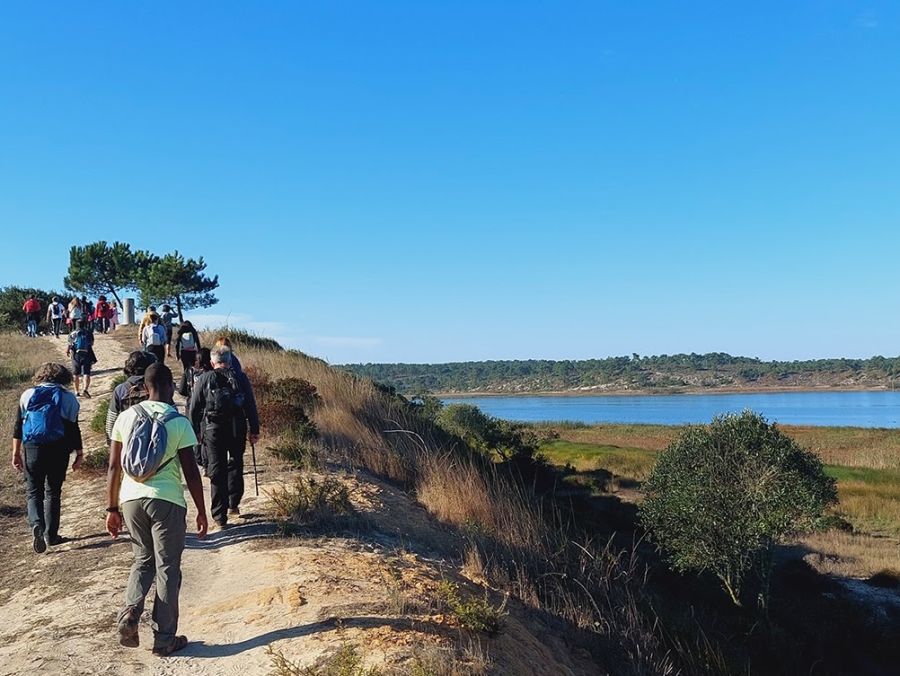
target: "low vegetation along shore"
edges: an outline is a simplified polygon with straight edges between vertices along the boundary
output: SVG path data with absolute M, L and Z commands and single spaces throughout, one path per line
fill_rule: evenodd
M 278 674 L 480 674 L 499 673 L 702 674 L 892 673 L 899 659 L 900 601 L 897 590 L 897 493 L 900 440 L 886 431 L 783 428 L 797 443 L 817 453 L 836 482 L 838 500 L 810 533 L 773 539 L 775 558 L 761 588 L 746 584 L 742 604 L 734 603 L 710 570 L 674 570 L 638 517 L 644 483 L 681 428 L 653 426 L 520 425 L 490 418 L 465 405 L 445 406 L 431 396 L 412 402 L 385 385 L 331 367 L 322 361 L 256 336 L 230 331 L 236 350 L 256 388 L 266 437 L 260 448 L 270 482 L 267 518 L 273 526 L 257 553 L 271 546 L 280 561 L 290 560 L 292 541 L 300 558 L 313 538 L 317 552 L 329 550 L 335 538 L 385 561 L 390 599 L 360 611 L 370 623 L 354 626 L 354 617 L 320 623 L 319 633 L 334 631 L 344 637 L 340 649 L 309 654 L 316 637 L 272 638 L 262 668 Z M 47 353 L 17 335 L 0 342 L 3 399 L 10 408 L 30 371 Z M 21 494 L 5 466 L 0 525 L 11 543 L 22 529 Z M 347 560 L 319 560 L 314 574 L 333 583 L 342 603 L 351 603 L 357 591 L 339 582 Z M 421 582 L 409 583 L 383 543 L 421 568 Z M 299 612 L 322 601 L 314 596 L 298 604 Z M 130 333 L 114 336 L 130 349 L 135 337 Z M 442 657 L 433 659 L 423 652 L 430 645 L 440 648 Z M 242 617 L 260 609 L 237 607 Z M 831 491 L 816 462 L 820 483 Z M 112 557 L 92 565 L 115 565 Z

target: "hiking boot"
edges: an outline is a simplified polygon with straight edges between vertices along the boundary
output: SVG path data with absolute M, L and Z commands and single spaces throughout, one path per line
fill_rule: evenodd
M 138 631 L 139 617 L 135 608 L 131 607 L 122 612 L 117 622 L 117 631 L 120 645 L 127 647 L 139 647 L 139 635 Z
M 70 541 L 70 538 L 62 536 L 57 535 L 46 538 L 47 544 L 51 546 L 57 546 L 65 543 Z
M 152 654 L 162 657 L 165 657 L 186 647 L 188 643 L 186 636 L 178 635 L 173 639 L 172 643 L 167 646 L 154 647 L 152 650 Z
M 43 531 L 39 525 L 35 525 L 32 529 L 33 541 L 33 548 L 34 552 L 40 554 L 45 552 L 47 548 L 47 545 L 45 540 Z
M 218 520 L 214 520 L 214 524 L 212 527 L 212 531 L 219 531 L 224 530 L 228 528 L 228 524 L 226 520 L 220 520 L 216 519 Z
M 83 396 L 87 398 L 91 398 L 91 395 L 88 390 L 84 390 L 86 391 L 83 391 L 82 396 Z
M 236 507 L 231 507 L 228 511 L 228 515 L 240 516 L 240 511 L 239 507 L 235 506 Z

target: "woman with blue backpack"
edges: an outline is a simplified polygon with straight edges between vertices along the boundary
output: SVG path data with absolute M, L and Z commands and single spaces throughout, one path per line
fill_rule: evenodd
M 72 374 L 63 364 L 45 362 L 36 372 L 33 379 L 34 386 L 21 395 L 15 419 L 13 438 L 12 464 L 17 471 L 24 473 L 26 482 L 27 514 L 33 540 L 33 548 L 36 553 L 43 553 L 49 546 L 60 544 L 66 540 L 59 536 L 62 486 L 66 476 L 70 455 L 74 451 L 76 455 L 72 469 L 80 469 L 83 457 L 81 432 L 78 424 L 79 402 L 67 387 L 72 381 Z

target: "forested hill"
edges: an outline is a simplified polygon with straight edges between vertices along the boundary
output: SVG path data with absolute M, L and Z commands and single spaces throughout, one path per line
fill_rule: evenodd
M 868 359 L 826 359 L 802 361 L 762 361 L 756 358 L 736 357 L 723 353 L 617 357 L 576 361 L 520 360 L 446 363 L 442 364 L 349 364 L 340 367 L 357 375 L 369 378 L 409 395 L 425 393 L 489 393 L 650 391 L 654 392 L 726 389 L 814 388 L 825 387 L 855 389 L 893 388 L 894 378 L 900 375 L 900 358 L 875 357 Z

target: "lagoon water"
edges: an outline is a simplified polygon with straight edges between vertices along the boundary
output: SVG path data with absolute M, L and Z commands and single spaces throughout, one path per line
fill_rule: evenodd
M 589 423 L 624 423 L 679 424 L 708 422 L 714 415 L 751 409 L 763 415 L 770 421 L 794 425 L 900 428 L 900 392 L 885 391 L 865 392 L 861 391 L 843 392 L 817 392 L 694 394 L 632 396 L 501 396 L 444 398 L 445 403 L 460 402 L 475 404 L 488 414 L 501 418 L 520 421 L 575 421 Z

